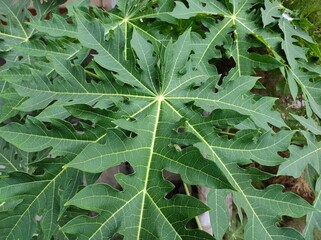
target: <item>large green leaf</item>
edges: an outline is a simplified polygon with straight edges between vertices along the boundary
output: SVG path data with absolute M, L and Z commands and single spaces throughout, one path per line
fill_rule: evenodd
M 95 224 L 88 228 L 86 232 L 81 234 L 83 239 L 92 238 L 110 237 L 117 231 L 129 238 L 138 238 L 147 239 L 154 238 L 155 235 L 164 238 L 168 237 L 175 239 L 182 235 L 191 236 L 197 233 L 190 230 L 188 231 L 183 227 L 191 217 L 197 215 L 206 210 L 200 203 L 194 206 L 192 198 L 176 196 L 171 199 L 165 199 L 166 195 L 171 188 L 170 184 L 162 179 L 162 169 L 181 174 L 182 179 L 188 183 L 196 183 L 206 185 L 214 185 L 218 187 L 228 187 L 229 185 L 220 171 L 208 171 L 216 168 L 211 162 L 204 160 L 197 150 L 190 147 L 183 150 L 177 150 L 173 147 L 168 149 L 162 147 L 171 143 L 179 133 L 166 131 L 169 124 L 175 127 L 177 119 L 166 106 L 162 105 L 162 101 L 158 101 L 143 112 L 135 122 L 116 121 L 117 125 L 121 128 L 136 132 L 138 135 L 132 139 L 115 133 L 109 132 L 110 139 L 103 145 L 91 144 L 83 152 L 67 165 L 67 167 L 74 167 L 91 172 L 98 172 L 127 160 L 133 167 L 135 172 L 134 176 L 120 176 L 116 178 L 122 185 L 125 192 L 120 192 L 98 185 L 94 185 L 75 196 L 69 203 L 90 210 L 90 202 L 99 200 L 95 197 L 91 200 L 86 191 L 94 192 L 106 199 L 103 203 L 92 210 L 100 212 L 101 216 L 91 220 Z M 75 232 L 79 234 L 82 228 L 80 224 L 84 218 L 80 217 L 64 226 L 67 232 Z M 177 218 L 171 214 L 175 207 L 182 215 L 181 222 L 176 222 Z M 134 227 L 132 222 L 123 217 L 128 214 L 136 217 Z M 183 212 L 184 207 L 190 209 L 187 214 Z M 206 240 L 209 236 L 199 233 Z M 114 222 L 121 222 L 120 226 L 114 225 Z M 156 222 L 152 220 L 158 215 Z M 155 175 L 159 180 L 155 181 Z M 108 192 L 108 197 L 104 195 Z
M 305 37 L 285 24 L 282 29 L 282 7 L 267 0 L 223 1 L 118 1 L 116 8 L 110 12 L 90 5 L 89 1 L 79 0 L 68 6 L 68 16 L 50 15 L 48 20 L 43 20 L 40 15 L 27 21 L 29 14 L 17 17 L 24 7 L 15 6 L 13 15 L 8 12 L 0 12 L 10 23 L 11 29 L 4 25 L 8 34 L 19 37 L 17 43 L 3 37 L 0 47 L 5 47 L 8 64 L 0 73 L 1 83 L 0 172 L 0 239 L 214 239 L 211 235 L 196 227 L 199 214 L 209 211 L 215 238 L 224 238 L 231 219 L 225 197 L 232 198 L 236 210 L 234 214 L 243 226 L 245 239 L 304 239 L 302 234 L 291 228 L 277 227 L 283 216 L 297 218 L 307 215 L 309 221 L 305 236 L 310 236 L 319 216 L 319 196 L 313 206 L 292 192 L 284 192 L 283 186 L 275 184 L 267 186 L 262 183 L 275 175 L 270 172 L 279 167 L 279 174 L 299 177 L 309 163 L 319 173 L 319 143 L 314 135 L 317 123 L 311 121 L 319 115 L 319 68 L 305 63 L 305 50 L 296 44 L 295 39 Z M 303 132 L 308 146 L 297 146 L 295 131 L 286 125 L 287 116 L 276 111 L 276 98 L 262 94 L 255 88 L 260 85 L 257 70 L 268 71 L 279 68 L 286 76 L 293 96 L 297 95 L 300 86 L 306 99 L 308 120 L 296 117 L 305 127 L 313 126 L 312 133 Z M 191 195 L 189 185 L 203 186 L 211 189 L 206 205 Z M 36 9 L 40 14 L 53 9 L 63 1 L 48 1 L 43 5 L 36 3 Z M 185 194 L 178 193 L 168 176 L 175 175 L 184 187 Z M 103 177 L 115 178 L 117 188 Z M 291 53 L 289 49 L 299 49 L 299 53 Z M 15 59 L 14 55 L 20 53 L 22 58 Z M 222 66 L 228 59 L 230 66 Z M 290 158 L 284 157 L 289 149 Z M 126 164 L 126 171 L 119 170 Z
M 280 230 L 274 226 L 277 213 L 270 210 L 271 214 L 268 222 L 266 215 L 261 213 L 262 209 L 254 207 L 257 198 L 265 198 L 272 206 L 272 202 L 292 210 L 280 214 L 287 214 L 295 216 L 301 216 L 312 207 L 303 201 L 296 203 L 300 199 L 290 194 L 285 194 L 287 200 L 282 196 L 278 199 L 274 199 L 275 194 L 268 195 L 270 191 L 281 193 L 280 189 L 275 188 L 264 191 L 255 191 L 253 187 L 249 187 L 249 183 L 256 174 L 249 172 L 248 177 L 241 180 L 243 171 L 236 167 L 236 163 L 246 163 L 251 159 L 273 166 L 279 164 L 282 159 L 276 155 L 278 151 L 285 150 L 289 143 L 292 133 L 281 133 L 273 140 L 267 135 L 256 141 L 252 148 L 247 144 L 251 139 L 251 135 L 244 134 L 239 141 L 228 143 L 212 134 L 205 133 L 201 131 L 208 131 L 211 125 L 197 125 L 198 129 L 194 129 L 193 122 L 199 123 L 199 119 L 191 114 L 185 104 L 193 98 L 197 106 L 198 96 L 204 96 L 204 101 L 209 100 L 216 95 L 211 89 L 206 81 L 206 76 L 193 69 L 188 61 L 190 50 L 189 32 L 185 32 L 175 43 L 169 43 L 164 53 L 164 59 L 172 59 L 169 63 L 163 65 L 160 75 L 162 95 L 155 95 L 155 101 L 138 115 L 133 122 L 116 120 L 115 122 L 118 127 L 138 134 L 133 139 L 110 135 L 111 141 L 107 140 L 106 145 L 90 145 L 67 166 L 74 167 L 85 171 L 98 172 L 127 160 L 133 166 L 135 173 L 135 180 L 127 176 L 119 177 L 119 181 L 123 186 L 125 193 L 135 191 L 127 197 L 120 197 L 127 200 L 118 206 L 105 217 L 105 213 L 91 221 L 101 224 L 91 226 L 84 237 L 93 238 L 104 236 L 112 236 L 111 223 L 119 221 L 123 222 L 123 211 L 126 211 L 127 203 L 133 201 L 139 201 L 140 203 L 132 214 L 137 216 L 138 225 L 129 232 L 125 232 L 126 226 L 122 225 L 118 232 L 129 238 L 154 238 L 147 232 L 152 232 L 161 238 L 164 231 L 157 228 L 159 224 L 151 225 L 150 212 L 161 211 L 166 217 L 166 212 L 162 210 L 166 201 L 156 198 L 156 206 L 151 206 L 149 201 L 155 188 L 151 176 L 160 175 L 160 169 L 164 168 L 179 173 L 185 182 L 190 183 L 190 177 L 197 174 L 187 174 L 184 165 L 176 166 L 174 159 L 179 162 L 188 163 L 188 151 L 189 147 L 183 150 L 178 149 L 167 150 L 163 153 L 163 147 L 158 150 L 160 146 L 170 146 L 174 144 L 173 140 L 178 138 L 167 132 L 163 126 L 166 120 L 167 129 L 175 129 L 175 123 L 186 117 L 185 124 L 198 139 L 203 140 L 202 144 L 196 144 L 203 154 L 215 162 L 217 166 L 237 192 L 235 195 L 240 206 L 247 209 L 247 214 L 253 219 L 248 226 L 254 225 L 259 230 L 250 235 L 250 228 L 245 232 L 252 239 L 258 237 L 262 231 L 266 232 L 266 238 L 272 239 L 275 234 L 284 234 L 284 230 Z M 87 24 L 86 43 L 98 50 L 98 63 L 102 66 L 116 72 L 120 81 L 126 78 L 127 83 L 139 88 L 146 89 L 146 95 L 150 94 L 150 89 L 155 90 L 153 85 L 142 86 L 135 83 L 137 78 L 128 74 L 128 68 L 119 64 L 124 60 L 120 59 L 113 67 L 114 58 L 108 66 L 102 59 L 111 59 L 101 43 L 97 45 L 97 39 L 92 38 L 88 33 L 95 26 Z M 67 232 L 76 233 L 80 236 L 84 235 L 80 222 L 89 220 L 82 217 L 73 221 L 65 226 Z M 80 193 L 69 203 L 90 210 L 84 198 L 85 193 Z M 207 176 L 202 182 L 204 173 L 199 173 L 198 178 L 193 181 L 206 186 L 209 180 Z M 216 108 L 238 110 L 238 107 L 232 109 L 229 104 L 219 104 Z M 236 88 L 231 84 L 225 85 L 228 93 L 231 88 L 242 92 L 242 87 Z M 302 204 L 307 208 L 299 212 L 295 212 L 297 204 Z M 187 157 L 185 161 L 180 157 L 174 157 L 177 151 Z M 203 149 L 209 147 L 213 143 L 217 143 L 219 148 L 211 147 L 209 152 Z M 273 153 L 268 157 L 261 155 L 260 151 Z M 299 233 L 288 231 L 289 235 L 299 237 Z M 118 199 L 121 193 L 108 193 Z M 195 84 L 202 85 L 194 90 L 189 88 Z M 221 186 L 214 177 L 212 185 Z M 81 32 L 86 25 L 78 22 Z M 159 219 L 163 226 L 167 225 L 165 219 Z M 175 140 L 179 143 L 189 144 L 183 140 Z M 148 72 L 148 68 L 144 65 L 140 68 Z M 177 231 L 171 230 L 175 234 L 170 237 L 176 238 Z M 239 146 L 240 151 L 231 146 Z M 189 143 L 198 141 L 192 138 Z M 95 211 L 107 208 L 98 207 Z M 209 139 L 205 139 L 201 136 L 209 136 Z M 160 196 L 166 196 L 166 190 Z M 245 146 L 241 147 L 242 138 Z M 106 201 L 107 206 L 113 202 Z M 232 99 L 239 104 L 240 100 Z M 212 111 L 215 107 L 205 110 Z M 220 95 L 218 99 L 225 99 Z M 93 186 L 91 190 L 97 188 L 101 188 Z M 133 39 L 139 35 L 134 34 Z M 208 92 L 204 95 L 205 88 Z M 248 149 L 248 154 L 243 150 Z M 88 204 L 92 201 L 89 197 Z M 150 51 L 146 47 L 144 51 Z M 101 190 L 97 191 L 98 196 Z M 199 161 L 200 165 L 205 165 Z M 254 191 L 256 195 L 251 195 Z M 145 231 L 140 229 L 150 229 Z

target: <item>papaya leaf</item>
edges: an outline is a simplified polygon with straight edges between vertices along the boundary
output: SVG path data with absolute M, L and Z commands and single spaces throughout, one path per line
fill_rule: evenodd
M 205 1 L 188 1 L 188 8 L 182 3 L 178 2 L 172 14 L 175 18 L 185 19 L 204 14 L 210 14 L 218 19 L 209 20 L 206 18 L 202 23 L 209 31 L 205 33 L 207 41 L 203 41 L 199 44 L 195 43 L 197 47 L 195 56 L 198 63 L 207 61 L 213 58 L 221 58 L 222 51 L 219 50 L 220 47 L 226 48 L 225 57 L 233 57 L 237 70 L 236 74 L 241 75 L 252 75 L 254 68 L 268 69 L 270 70 L 282 66 L 282 63 L 278 61 L 278 58 L 272 58 L 267 54 L 260 57 L 250 51 L 250 48 L 254 46 L 259 47 L 264 46 L 273 51 L 280 37 L 266 32 L 257 24 L 258 20 L 258 13 L 255 9 L 255 5 L 257 1 L 246 0 L 241 4 L 237 1 L 231 1 L 230 5 L 226 6 L 222 3 L 218 1 Z M 275 52 L 277 56 L 279 55 Z
M 315 229 L 319 230 L 320 232 L 321 228 L 320 224 L 321 216 L 320 212 L 321 206 L 321 202 L 320 197 L 321 199 L 320 186 L 320 177 L 316 183 L 315 191 L 316 189 L 316 198 L 314 201 L 314 206 L 318 211 L 308 213 L 307 217 L 307 221 L 306 226 L 303 233 L 305 239 L 315 239 Z
M 0 2 L 0 171 L 0 239 L 183 239 L 220 239 L 235 236 L 245 239 L 312 239 L 313 231 L 319 228 L 320 208 L 320 146 L 318 117 L 320 119 L 320 69 L 307 54 L 312 45 L 311 37 L 296 26 L 291 14 L 279 1 L 261 0 L 197 0 L 171 1 L 145 0 L 117 1 L 115 8 L 109 11 L 93 6 L 89 0 L 76 0 L 66 6 L 67 13 L 61 15 L 58 10 L 64 0 L 46 1 L 33 1 L 36 13 L 28 11 L 29 1 L 4 1 Z M 300 196 L 288 191 L 280 184 L 271 183 L 276 175 L 300 178 L 306 171 L 308 180 L 316 196 L 312 205 Z M 303 234 L 293 228 L 279 225 L 284 217 L 296 219 L 306 216 L 307 226 Z M 288 103 L 301 94 L 304 99 L 305 111 L 290 109 L 296 121 L 290 121 Z M 277 91 L 276 83 L 282 81 L 291 94 Z M 202 202 L 197 188 L 209 189 L 209 195 Z M 209 216 L 207 227 L 200 221 L 201 217 Z M 211 227 L 214 233 L 203 231 Z M 303 125 L 309 132 L 301 131 Z
M 307 141 L 307 145 L 303 147 L 294 146 L 290 146 L 289 149 L 291 154 L 289 159 L 281 164 L 278 173 L 280 175 L 287 175 L 295 177 L 299 177 L 306 166 L 309 164 L 318 172 L 321 171 L 319 163 L 320 161 L 320 144 L 315 138 L 315 136 L 308 132 L 303 132 L 303 134 Z
M 321 135 L 321 128 L 313 119 L 309 118 L 307 119 L 301 116 L 293 115 L 292 115 L 295 119 L 301 123 L 305 128 L 311 132 L 316 135 Z
M 57 14 L 53 14 L 51 19 L 47 21 L 40 21 L 42 20 L 32 22 L 29 24 L 33 27 L 38 31 L 49 35 L 55 37 L 62 37 L 66 36 L 71 38 L 75 38 L 77 35 L 76 27 L 74 23 L 68 23 L 65 18 Z

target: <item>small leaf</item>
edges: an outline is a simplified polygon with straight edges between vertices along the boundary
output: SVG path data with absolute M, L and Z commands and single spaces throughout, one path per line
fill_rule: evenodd
M 298 40 L 294 37 L 299 37 L 309 42 L 313 43 L 313 41 L 311 37 L 306 33 L 297 27 L 292 25 L 289 21 L 283 18 L 281 18 L 279 22 L 279 26 L 282 31 L 283 31 L 284 35 L 284 41 L 282 41 L 282 48 L 284 51 L 286 55 L 287 59 L 288 62 L 291 67 L 295 68 L 297 64 L 296 60 L 299 59 L 306 60 L 306 56 L 307 50 L 300 46 L 293 44 L 298 42 Z
M 0 237 L 4 239 L 22 239 L 26 238 L 31 239 L 35 234 L 40 232 L 47 240 L 58 228 L 58 216 L 62 214 L 66 209 L 59 209 L 60 200 L 64 202 L 69 199 L 64 199 L 64 195 L 58 192 L 57 185 L 61 189 L 65 189 L 70 194 L 75 193 L 77 187 L 81 180 L 81 175 L 74 170 L 58 170 L 61 165 L 60 161 L 55 161 L 55 164 L 50 163 L 47 167 L 51 174 L 50 178 L 37 179 L 26 174 L 18 173 L 12 174 L 2 180 L 0 186 L 0 202 L 7 202 L 9 201 L 17 204 L 14 209 L 15 214 L 13 215 L 11 211 L 0 212 Z M 37 226 L 40 221 L 40 227 Z
M 77 30 L 75 24 L 71 23 L 67 23 L 66 19 L 61 16 L 57 14 L 53 14 L 51 19 L 46 21 L 35 21 L 30 23 L 30 25 L 39 31 L 51 35 L 49 36 L 57 37 L 61 37 L 65 36 L 69 37 L 74 38 L 77 36 Z
M 275 1 L 265 0 L 264 3 L 264 8 L 265 9 L 261 8 L 262 15 L 262 19 L 264 27 L 270 24 L 270 23 L 274 23 L 277 21 L 276 18 L 278 19 L 282 17 L 282 11 L 280 10 L 284 10 L 284 6 L 283 6 L 278 2 L 280 1 Z
M 70 43 L 65 41 L 59 41 L 55 42 L 50 40 L 48 40 L 44 43 L 43 41 L 37 39 L 35 40 L 31 40 L 27 42 L 14 46 L 14 49 L 23 54 L 24 54 L 37 57 L 48 56 L 54 55 L 52 56 L 62 57 L 66 59 L 70 56 L 79 51 L 80 49 L 79 45 L 74 43 Z
M 70 124 L 61 120 L 52 120 L 51 130 L 48 130 L 44 124 L 38 120 L 34 118 L 28 117 L 25 125 L 14 123 L 5 126 L 0 129 L 0 136 L 9 142 L 13 144 L 23 150 L 30 152 L 34 152 L 43 150 L 47 148 L 52 147 L 53 149 L 51 153 L 57 155 L 65 151 L 72 153 L 77 151 L 91 142 L 95 142 L 98 139 L 104 136 L 104 133 L 97 131 L 98 130 L 90 132 L 90 131 L 86 134 L 77 133 Z
M 230 220 L 230 215 L 227 203 L 227 196 L 229 193 L 225 190 L 211 190 L 207 196 L 207 203 L 211 210 L 209 213 L 210 215 L 211 225 L 216 239 L 222 239 L 225 234 L 227 229 L 228 229 Z
M 321 206 L 321 182 L 321 178 L 318 178 L 315 189 L 317 194 L 316 193 L 316 197 L 314 201 L 314 207 L 316 210 L 316 211 L 308 213 L 306 220 L 306 226 L 304 230 L 303 235 L 307 240 L 314 240 L 315 238 L 315 231 L 316 229 L 320 231 L 321 231 L 321 224 L 320 226 L 321 220 L 321 212 L 320 214 Z
M 301 116 L 296 116 L 298 115 L 291 114 L 292 118 L 293 117 L 302 124 L 305 128 L 311 132 L 316 135 L 321 135 L 321 126 L 319 126 L 316 122 L 316 121 L 311 118 L 305 118 Z
M 0 110 L 1 108 L 0 122 L 3 122 L 16 115 L 18 112 L 17 107 L 26 99 L 18 95 L 13 89 L 9 89 L 0 94 L 1 99 L 0 100 Z
M 301 174 L 306 166 L 309 164 L 318 172 L 321 172 L 320 166 L 319 161 L 320 163 L 320 157 L 321 145 L 310 132 L 302 132 L 307 141 L 307 145 L 303 147 L 299 147 L 292 144 L 289 148 L 290 152 L 290 156 L 288 160 L 281 164 L 277 175 L 285 175 L 292 176 L 298 178 Z

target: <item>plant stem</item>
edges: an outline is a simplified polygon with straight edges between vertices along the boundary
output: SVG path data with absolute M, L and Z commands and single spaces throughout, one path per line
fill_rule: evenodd
M 226 131 L 222 131 L 218 133 L 224 135 L 229 136 L 235 136 L 235 133 L 225 132 Z
M 198 229 L 203 230 L 201 223 L 198 216 L 196 216 L 195 219 Z M 187 196 L 191 196 L 190 192 L 186 183 L 183 182 L 184 189 Z
M 90 76 L 98 80 L 101 80 L 99 76 L 94 73 L 89 71 L 85 69 L 85 73 Z

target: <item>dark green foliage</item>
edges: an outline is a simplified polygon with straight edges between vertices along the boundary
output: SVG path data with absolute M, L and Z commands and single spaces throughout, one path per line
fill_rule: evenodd
M 249 239 L 313 239 L 314 231 L 318 229 L 321 209 L 320 197 L 321 149 L 320 139 L 321 95 L 321 67 L 314 63 L 319 56 L 317 45 L 304 29 L 303 20 L 293 19 L 294 15 L 277 1 L 246 0 L 242 1 L 193 0 L 181 1 L 119 0 L 115 8 L 109 12 L 91 5 L 87 0 L 76 0 L 68 6 L 68 13 L 60 16 L 57 7 L 65 1 L 34 2 L 37 14 L 33 16 L 27 9 L 30 1 L 1 0 L 0 5 L 0 57 L 6 62 L 0 68 L 0 239 L 129 239 L 221 239 L 225 236 Z M 284 190 L 283 182 L 272 182 L 277 175 L 307 179 L 312 200 Z M 307 217 L 305 232 L 281 226 L 283 216 L 293 219 Z M 195 226 L 199 216 L 208 210 L 210 215 L 214 236 Z M 210 188 L 207 202 L 202 202 L 189 194 L 188 187 L 194 185 Z M 168 175 L 178 174 L 187 194 L 176 193 Z M 234 210 L 230 213 L 226 198 L 233 200 Z M 114 177 L 115 167 L 120 171 Z

